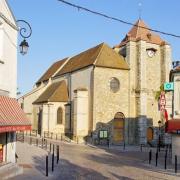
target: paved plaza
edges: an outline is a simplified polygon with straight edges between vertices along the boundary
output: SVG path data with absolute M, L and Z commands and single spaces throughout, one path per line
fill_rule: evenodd
M 79 145 L 71 143 L 59 142 L 60 148 L 60 160 L 58 164 L 56 164 L 56 157 L 55 162 L 54 172 L 52 174 L 51 167 L 51 158 L 49 164 L 49 175 L 47 178 L 45 175 L 45 158 L 48 153 L 47 150 L 39 148 L 34 145 L 30 145 L 26 143 L 17 142 L 18 164 L 24 168 L 24 173 L 11 179 L 15 180 L 19 180 L 30 179 L 34 180 L 45 179 L 84 180 L 92 180 L 111 179 L 113 180 L 118 179 L 133 180 L 131 179 L 146 180 L 157 179 L 163 180 L 180 179 L 180 173 L 175 174 L 172 166 L 167 167 L 166 171 L 164 170 L 163 165 L 158 165 L 158 167 L 155 167 L 155 163 L 153 159 L 151 166 L 148 163 L 148 149 L 143 147 L 143 152 L 140 151 L 139 147 L 128 147 L 124 150 L 122 146 L 110 147 L 96 147 L 89 145 Z M 48 157 L 51 157 L 50 152 Z

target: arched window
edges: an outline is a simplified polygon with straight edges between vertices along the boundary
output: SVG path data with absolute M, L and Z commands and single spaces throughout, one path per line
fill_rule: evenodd
M 57 111 L 57 124 L 62 124 L 63 120 L 63 111 L 61 107 L 59 107 Z

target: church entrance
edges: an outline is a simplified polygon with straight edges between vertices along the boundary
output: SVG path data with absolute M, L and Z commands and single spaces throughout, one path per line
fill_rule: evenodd
M 153 130 L 150 126 L 148 129 L 147 127 L 147 142 L 151 142 L 153 139 Z
M 113 131 L 113 136 L 112 143 L 115 144 L 122 144 L 120 143 L 124 142 L 124 129 L 125 117 L 123 113 L 121 112 L 117 112 L 115 115 L 113 122 L 113 128 L 112 133 Z

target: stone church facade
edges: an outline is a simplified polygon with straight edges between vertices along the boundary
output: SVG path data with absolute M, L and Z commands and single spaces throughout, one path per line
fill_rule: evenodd
M 157 133 L 158 121 L 162 119 L 161 113 L 158 109 L 158 103 L 155 97 L 156 93 L 164 82 L 168 81 L 171 61 L 171 50 L 170 45 L 160 38 L 160 36 L 151 32 L 142 20 L 138 20 L 123 40 L 117 45 L 112 48 L 104 43 L 89 49 L 75 56 L 58 61 L 52 65 L 36 83 L 34 89 L 29 93 L 20 98 L 19 101 L 23 106 L 24 110 L 32 121 L 34 129 L 38 129 L 42 136 L 44 131 L 66 134 L 75 140 L 80 142 L 89 139 L 98 138 L 100 130 L 107 130 L 111 143 L 118 144 L 124 143 L 137 144 L 156 141 L 157 137 Z

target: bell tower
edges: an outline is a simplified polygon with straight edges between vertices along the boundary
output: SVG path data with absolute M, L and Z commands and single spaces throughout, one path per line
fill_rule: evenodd
M 166 42 L 157 34 L 151 31 L 149 27 L 145 24 L 143 20 L 139 19 L 134 25 L 131 30 L 127 33 L 126 37 L 122 40 L 120 44 L 114 47 L 115 51 L 124 56 L 126 60 L 130 67 L 129 90 L 129 118 L 129 143 L 147 143 L 147 130 L 149 127 L 153 128 L 155 133 L 158 122 L 161 118 L 161 114 L 158 108 L 158 102 L 155 98 L 156 93 L 164 82 L 169 81 L 169 75 L 171 64 L 171 50 L 170 45 Z M 156 138 L 154 132 L 154 141 Z

